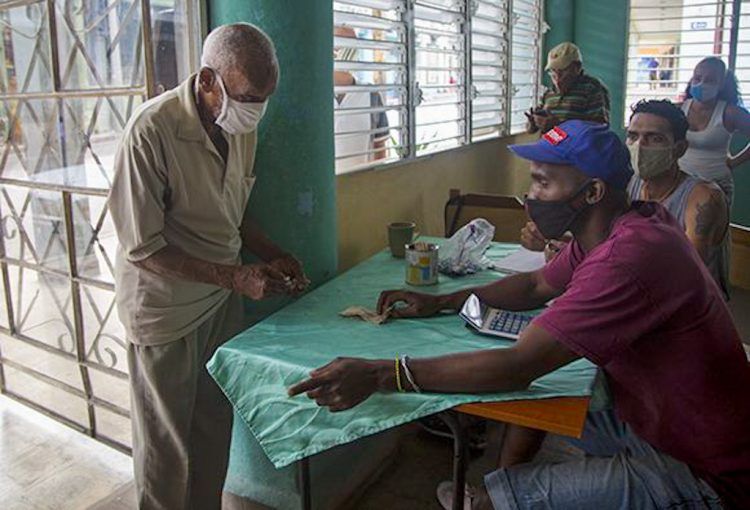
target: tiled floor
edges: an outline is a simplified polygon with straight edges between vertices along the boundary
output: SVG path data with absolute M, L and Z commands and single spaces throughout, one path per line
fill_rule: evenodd
M 75 510 L 87 508 L 95 502 L 107 497 L 132 479 L 131 458 L 114 450 L 5 397 L 0 397 L 0 499 L 2 510 Z
M 86 437 L 4 397 L 0 397 L 0 506 L 4 510 L 77 510 L 81 509 L 110 510 L 134 510 L 134 502 L 130 458 Z M 420 510 L 440 509 L 433 495 L 437 482 L 450 478 L 451 443 L 416 431 L 406 436 L 394 466 L 363 495 L 353 508 L 365 510 L 380 508 Z M 730 306 L 745 343 L 750 344 L 750 291 L 735 291 Z M 469 481 L 480 481 L 482 474 L 491 468 L 497 455 L 496 450 L 490 449 L 485 455 L 471 463 Z M 547 442 L 541 455 L 549 459 L 572 454 L 561 442 L 553 439 Z
M 4 397 L 0 397 L 0 496 L 3 510 L 135 510 L 135 505 L 130 464 L 130 458 L 43 417 Z M 452 445 L 448 440 L 431 436 L 414 427 L 404 438 L 393 466 L 350 507 L 359 510 L 372 510 L 386 508 L 397 510 L 440 510 L 434 491 L 439 482 L 451 478 Z M 472 460 L 467 479 L 476 484 L 493 465 L 498 453 L 496 448 L 488 448 L 484 455 Z M 555 438 L 549 440 L 540 454 L 546 461 L 576 454 Z

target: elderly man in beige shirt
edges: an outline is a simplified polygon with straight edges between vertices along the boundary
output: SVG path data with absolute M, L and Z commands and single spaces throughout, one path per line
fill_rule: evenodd
M 128 335 L 135 476 L 138 501 L 140 509 L 219 509 L 227 466 L 232 417 L 232 409 L 204 367 L 216 348 L 242 329 L 242 295 L 257 301 L 268 296 L 301 292 L 308 283 L 300 263 L 269 240 L 245 216 L 245 209 L 256 178 L 253 169 L 257 135 L 256 128 L 277 85 L 279 70 L 273 42 L 259 29 L 246 23 L 221 26 L 210 33 L 204 44 L 201 70 L 182 84 L 141 106 L 129 121 L 117 152 L 109 206 L 120 244 L 115 270 L 118 312 Z M 240 255 L 242 247 L 258 256 L 262 263 L 242 265 Z

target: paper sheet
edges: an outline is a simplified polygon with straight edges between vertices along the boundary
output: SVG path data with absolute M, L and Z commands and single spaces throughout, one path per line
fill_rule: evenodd
M 392 308 L 387 309 L 383 314 L 379 314 L 376 312 L 361 306 L 351 306 L 340 312 L 339 315 L 346 317 L 356 317 L 375 325 L 380 325 L 387 321 L 391 314 Z
M 532 272 L 542 268 L 546 264 L 544 253 L 531 251 L 522 247 L 519 250 L 499 260 L 493 260 L 493 269 L 508 273 Z

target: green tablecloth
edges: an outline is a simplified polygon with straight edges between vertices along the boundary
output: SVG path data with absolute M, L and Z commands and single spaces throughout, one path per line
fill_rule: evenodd
M 333 414 L 303 396 L 287 397 L 286 388 L 306 377 L 308 372 L 338 356 L 394 359 L 397 355 L 432 356 L 454 352 L 508 347 L 510 342 L 477 335 L 468 330 L 458 315 L 446 315 L 425 319 L 397 320 L 377 327 L 355 319 L 339 317 L 338 312 L 353 304 L 374 308 L 380 292 L 385 289 L 404 288 L 404 260 L 393 258 L 384 251 L 330 281 L 242 333 L 221 347 L 208 364 L 208 369 L 275 466 L 279 468 L 311 455 L 464 403 L 573 396 L 589 396 L 597 369 L 586 360 L 579 360 L 537 380 L 526 391 L 497 394 L 376 394 L 354 409 Z M 440 275 L 440 285 L 417 288 L 426 292 L 442 293 L 496 280 L 505 275 L 492 271 L 486 271 L 457 279 Z M 492 259 L 504 257 L 517 249 L 516 245 L 493 244 L 487 254 Z

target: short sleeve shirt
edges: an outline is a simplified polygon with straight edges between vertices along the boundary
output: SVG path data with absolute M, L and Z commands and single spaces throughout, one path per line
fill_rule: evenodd
M 608 239 L 587 253 L 574 240 L 541 271 L 547 283 L 565 292 L 534 322 L 572 350 L 603 368 L 612 391 L 616 413 L 642 438 L 657 448 L 684 462 L 711 484 L 729 506 L 740 495 L 750 501 L 750 389 L 750 370 L 739 337 L 718 287 L 680 227 L 667 211 L 656 203 L 634 202 L 632 209 L 616 221 Z
M 600 80 L 582 73 L 564 94 L 553 90 L 548 90 L 544 95 L 542 100 L 544 109 L 551 113 L 560 122 L 570 120 L 583 120 L 604 123 L 609 123 L 610 100 L 608 90 Z
M 223 303 L 230 291 L 212 285 L 163 277 L 132 264 L 150 256 L 170 244 L 193 257 L 220 264 L 238 264 L 242 243 L 239 230 L 255 179 L 253 170 L 257 132 L 243 135 L 225 135 L 229 148 L 226 165 L 200 123 L 193 90 L 196 76 L 192 76 L 176 88 L 145 103 L 135 112 L 126 127 L 115 158 L 115 171 L 108 204 L 119 242 L 115 271 L 118 312 L 130 341 L 140 344 L 157 344 L 175 340 L 194 330 Z

